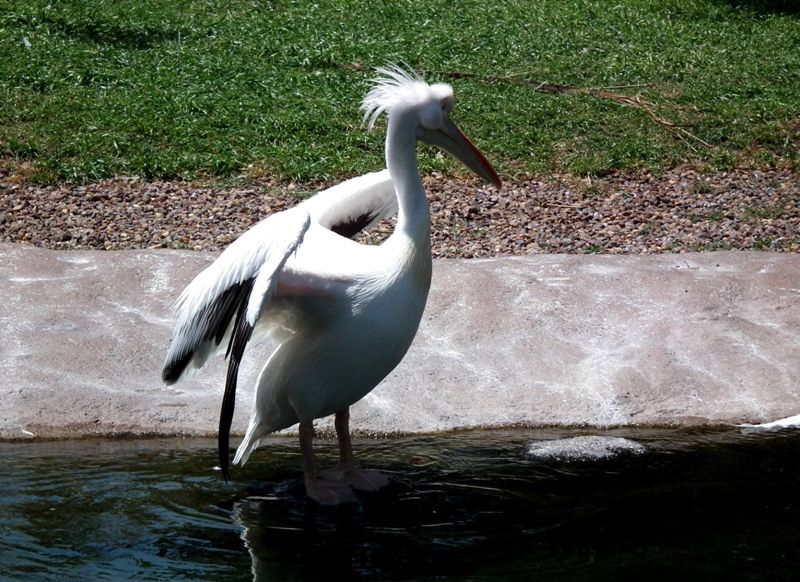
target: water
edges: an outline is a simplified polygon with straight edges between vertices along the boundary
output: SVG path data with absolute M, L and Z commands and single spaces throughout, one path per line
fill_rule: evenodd
M 224 485 L 215 466 L 215 443 L 207 440 L 154 440 L 0 444 L 0 579 L 268 580 L 337 579 L 599 580 L 621 579 L 796 580 L 800 550 L 800 431 L 755 433 L 733 428 L 713 431 L 494 431 L 356 442 L 357 454 L 366 466 L 383 468 L 394 483 L 380 494 L 364 495 L 359 505 L 323 509 L 303 498 L 299 452 L 294 439 L 277 437 L 255 454 L 244 469 L 234 468 L 232 484 Z M 336 455 L 333 443 L 320 445 L 320 464 L 332 464 Z

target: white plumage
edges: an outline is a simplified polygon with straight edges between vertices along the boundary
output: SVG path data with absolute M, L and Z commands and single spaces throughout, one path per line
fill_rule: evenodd
M 355 469 L 349 437 L 349 407 L 373 389 L 403 358 L 415 334 L 426 302 L 431 277 L 430 226 L 428 205 L 416 164 L 416 142 L 420 140 L 446 149 L 485 179 L 499 186 L 500 180 L 490 165 L 448 117 L 454 103 L 452 88 L 443 84 L 428 85 L 414 74 L 395 67 L 383 68 L 361 106 L 370 127 L 383 112 L 388 114 L 386 145 L 387 170 L 354 178 L 322 192 L 291 209 L 272 215 L 247 231 L 189 284 L 176 303 L 178 321 L 162 374 L 166 383 L 173 383 L 191 369 L 201 367 L 212 353 L 226 347 L 229 364 L 220 422 L 220 464 L 227 479 L 228 434 L 232 417 L 239 364 L 252 334 L 271 334 L 277 346 L 258 376 L 253 412 L 247 432 L 233 463 L 244 463 L 266 434 L 299 423 L 307 493 L 321 503 L 338 503 L 355 500 L 351 488 L 374 490 L 388 482 L 379 473 Z M 336 471 L 326 475 L 317 473 L 312 453 L 313 419 L 335 414 L 341 461 Z M 362 245 L 350 239 L 358 231 L 397 213 L 397 229 L 379 246 Z

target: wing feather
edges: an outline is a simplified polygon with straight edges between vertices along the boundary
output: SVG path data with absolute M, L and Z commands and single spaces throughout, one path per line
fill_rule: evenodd
M 188 370 L 201 367 L 210 355 L 218 351 L 226 336 L 231 335 L 234 318 L 241 308 L 260 314 L 274 293 L 276 276 L 287 260 L 300 244 L 310 224 L 309 214 L 297 207 L 271 216 L 254 226 L 233 243 L 186 287 L 176 303 L 178 321 L 162 372 L 162 379 L 168 384 L 176 383 Z M 256 297 L 259 305 L 251 307 L 254 286 L 258 280 L 262 282 Z

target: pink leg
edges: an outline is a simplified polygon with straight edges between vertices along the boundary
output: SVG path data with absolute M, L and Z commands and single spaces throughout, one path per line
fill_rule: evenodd
M 334 424 L 338 440 L 340 460 L 339 467 L 345 469 L 350 469 L 354 468 L 354 458 L 350 433 L 349 428 L 349 408 L 336 412 Z
M 362 491 L 377 491 L 389 484 L 388 479 L 378 472 L 366 470 L 357 469 L 355 465 L 349 428 L 349 407 L 336 413 L 334 422 L 339 446 L 339 462 L 335 470 L 323 472 L 322 478 L 328 480 L 345 482 L 354 489 Z
M 304 466 L 305 486 L 308 497 L 323 505 L 336 505 L 358 501 L 347 482 L 324 480 L 320 479 L 316 469 L 316 465 L 313 450 L 313 441 L 315 434 L 312 421 L 299 424 L 299 437 Z

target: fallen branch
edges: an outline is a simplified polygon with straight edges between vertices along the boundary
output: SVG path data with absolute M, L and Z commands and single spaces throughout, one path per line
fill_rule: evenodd
M 622 85 L 594 88 L 575 87 L 564 85 L 530 81 L 511 76 L 481 75 L 473 73 L 460 72 L 430 71 L 430 72 L 457 79 L 464 78 L 475 79 L 488 82 L 505 82 L 520 85 L 527 86 L 537 92 L 576 95 L 587 95 L 613 101 L 622 105 L 641 110 L 655 123 L 673 132 L 692 148 L 686 137 L 712 150 L 714 146 L 674 123 L 660 116 L 654 111 L 655 105 L 642 100 L 638 95 L 634 97 L 610 91 L 614 89 L 644 88 L 653 88 L 653 84 L 642 84 Z

